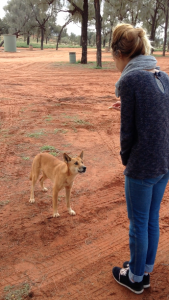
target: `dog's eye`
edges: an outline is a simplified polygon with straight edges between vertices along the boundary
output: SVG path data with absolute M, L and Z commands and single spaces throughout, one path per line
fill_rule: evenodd
M 78 165 L 78 162 L 75 162 L 75 165 Z

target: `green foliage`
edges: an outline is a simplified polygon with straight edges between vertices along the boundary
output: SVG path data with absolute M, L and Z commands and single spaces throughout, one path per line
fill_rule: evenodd
M 45 145 L 41 147 L 40 150 L 43 151 L 55 151 L 55 147 L 53 146 Z
M 9 26 L 5 21 L 4 19 L 0 19 L 0 35 L 5 34 L 9 33 L 8 32 Z
M 29 295 L 30 289 L 30 288 L 29 284 L 23 283 L 25 284 L 21 284 L 17 286 L 6 286 L 4 289 L 5 295 L 4 299 L 7 300 L 13 300 L 11 299 L 18 300 L 22 300 Z
M 8 204 L 9 204 L 9 200 L 5 200 L 7 201 L 0 201 L 0 208 Z
M 27 134 L 28 137 L 34 138 L 38 138 L 45 134 L 44 130 L 39 130 L 41 131 L 35 131 L 37 132 Z

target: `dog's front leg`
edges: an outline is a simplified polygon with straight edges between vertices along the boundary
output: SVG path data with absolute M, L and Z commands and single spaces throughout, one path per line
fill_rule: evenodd
M 70 215 L 76 215 L 75 211 L 71 209 L 70 203 L 70 199 L 71 187 L 65 187 L 66 193 L 66 198 L 67 208 Z
M 56 186 L 54 186 L 53 191 L 53 217 L 59 217 L 60 216 L 58 212 L 58 192 L 59 192 Z

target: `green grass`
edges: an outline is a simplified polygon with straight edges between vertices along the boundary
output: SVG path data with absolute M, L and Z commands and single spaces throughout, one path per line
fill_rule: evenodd
M 67 115 L 63 113 L 64 114 L 62 114 L 64 118 L 70 119 L 70 121 L 74 122 L 79 125 L 85 125 L 94 126 L 92 124 L 84 120 L 80 119 L 79 118 L 77 115 L 71 116 Z M 63 123 L 62 125 L 69 125 L 67 123 Z
M 29 45 L 27 45 L 27 41 L 24 41 L 22 37 L 19 37 L 16 41 L 16 46 L 19 48 L 29 48 Z M 43 47 L 45 49 L 56 49 L 56 42 L 51 40 L 50 39 L 46 45 L 46 43 L 44 40 Z M 32 36 L 30 40 L 30 45 L 34 46 L 32 47 L 35 48 L 39 48 L 40 50 L 41 46 L 41 43 L 40 38 L 37 44 L 37 40 L 32 38 Z M 80 45 L 64 44 L 60 43 L 59 46 L 59 48 L 80 48 Z M 87 48 L 93 48 L 91 49 L 95 48 L 94 49 L 97 47 L 90 47 L 90 46 Z
M 7 201 L 0 201 L 0 208 L 8 204 L 9 204 L 9 200 L 5 200 Z
M 51 122 L 53 118 L 52 117 L 51 115 L 48 115 L 46 119 L 45 120 L 45 121 L 50 122 Z
M 55 147 L 53 146 L 52 146 L 45 145 L 41 147 L 40 150 L 43 151 L 55 151 Z
M 61 153 L 59 152 L 52 152 L 54 151 L 48 153 L 56 157 L 57 156 Z
M 31 158 L 29 157 L 22 157 L 23 160 L 29 160 Z
M 45 151 L 54 156 L 58 156 L 62 151 L 61 151 L 57 149 L 53 146 L 50 146 L 46 145 L 44 146 L 43 146 L 39 149 L 43 152 L 45 152 Z
M 86 64 L 81 64 L 79 61 L 73 64 L 68 62 L 62 62 L 62 61 L 55 63 L 51 64 L 56 68 L 59 67 L 63 66 L 62 67 L 66 66 L 66 68 L 71 67 L 69 68 L 73 67 L 80 68 L 93 69 L 110 70 L 117 68 L 115 66 L 114 60 L 113 62 L 110 57 L 110 61 L 106 61 L 102 62 L 102 67 L 97 66 L 97 65 L 95 61 L 90 61 Z
M 65 134 L 69 131 L 65 129 L 60 129 L 56 128 L 55 130 L 54 128 L 54 132 L 55 134 L 60 133 Z
M 21 284 L 17 286 L 10 286 L 10 285 L 5 287 L 4 290 L 5 294 L 4 299 L 7 300 L 13 300 L 11 299 L 18 300 L 22 300 L 29 295 L 30 295 L 30 288 L 29 284 L 25 283 L 23 284 Z
M 68 144 L 63 145 L 63 147 L 69 147 L 73 144 L 70 143 Z
M 92 126 L 92 124 L 88 122 L 87 122 L 84 120 L 75 118 L 74 121 L 76 124 L 81 125 L 87 125 Z
M 34 138 L 38 138 L 45 134 L 43 130 L 39 131 L 35 131 L 37 132 L 27 134 L 28 137 Z

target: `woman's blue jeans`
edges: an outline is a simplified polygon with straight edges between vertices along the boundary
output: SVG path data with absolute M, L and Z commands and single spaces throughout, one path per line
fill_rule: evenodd
M 127 206 L 128 213 L 128 217 L 130 221 L 129 232 L 130 259 L 129 266 L 129 277 L 136 282 L 141 282 L 143 278 L 144 272 L 152 272 L 155 260 L 157 250 L 158 246 L 159 236 L 159 214 L 160 206 L 169 177 L 169 171 L 167 174 L 156 177 L 156 178 L 140 180 L 141 179 L 134 179 L 130 177 L 126 176 L 125 179 L 125 190 Z

